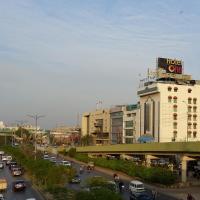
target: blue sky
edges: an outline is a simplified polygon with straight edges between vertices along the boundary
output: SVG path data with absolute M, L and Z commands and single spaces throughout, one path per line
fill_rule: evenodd
M 8 123 L 13 123 L 17 120 L 31 120 L 27 118 L 27 114 L 43 114 L 47 116 L 39 121 L 40 126 L 49 128 L 64 124 L 72 125 L 77 123 L 77 113 L 95 109 L 97 100 L 103 101 L 103 107 L 108 107 L 116 104 L 133 103 L 138 102 L 136 93 L 139 83 L 139 74 L 145 76 L 148 67 L 155 69 L 156 57 L 161 57 L 179 58 L 184 60 L 185 72 L 193 75 L 194 79 L 200 79 L 200 75 L 198 67 L 198 61 L 200 49 L 200 28 L 199 24 L 200 18 L 200 0 L 194 0 L 91 0 L 5 0 L 0 0 L 0 68 L 1 72 L 0 85 L 1 96 L 0 111 L 0 119 Z

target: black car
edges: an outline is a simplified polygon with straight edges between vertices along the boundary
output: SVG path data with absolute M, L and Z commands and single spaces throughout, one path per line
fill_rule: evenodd
M 25 191 L 26 187 L 26 185 L 24 180 L 16 180 L 18 181 L 14 181 L 12 185 L 12 188 L 14 192 L 23 191 Z
M 153 193 L 153 192 L 149 190 L 144 190 L 146 191 L 131 193 L 130 196 L 130 200 L 155 200 L 156 199 L 156 195 L 154 194 Z
M 75 175 L 74 179 L 73 177 L 72 180 L 69 182 L 72 183 L 78 184 L 82 181 L 81 180 L 79 175 Z
M 10 161 L 9 167 L 10 171 L 13 166 L 17 166 L 17 162 L 13 161 L 11 163 Z

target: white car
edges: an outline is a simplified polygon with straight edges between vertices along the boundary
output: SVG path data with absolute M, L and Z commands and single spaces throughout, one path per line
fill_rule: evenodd
M 28 198 L 25 200 L 37 200 L 34 198 Z
M 5 200 L 3 194 L 0 194 L 0 200 Z
M 62 165 L 66 166 L 71 167 L 71 163 L 68 161 L 63 160 L 62 163 Z
M 135 193 L 144 191 L 145 190 L 144 185 L 142 182 L 135 180 L 134 180 L 130 182 L 129 185 L 129 189 L 131 193 Z

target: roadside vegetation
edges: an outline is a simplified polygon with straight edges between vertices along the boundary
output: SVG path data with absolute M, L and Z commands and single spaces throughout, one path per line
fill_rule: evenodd
M 46 160 L 41 159 L 42 155 L 39 151 L 37 155 L 37 160 L 34 159 L 34 150 L 33 146 L 29 145 L 23 145 L 25 146 L 17 147 L 5 146 L 0 149 L 11 155 L 17 162 L 19 164 L 24 168 L 26 177 L 31 180 L 33 184 L 37 187 L 48 200 L 103 200 L 101 199 L 108 200 L 121 200 L 120 195 L 110 190 L 105 187 L 105 180 L 87 180 L 86 185 L 88 187 L 97 187 L 99 188 L 94 188 L 89 191 L 74 191 L 67 188 L 67 183 L 73 178 L 76 173 L 74 169 L 70 167 L 62 166 L 57 166 Z M 72 150 L 72 155 L 76 155 L 76 150 Z
M 72 168 L 68 168 L 64 166 L 58 166 L 54 165 L 48 161 L 40 159 L 34 160 L 33 146 L 25 146 L 21 148 L 15 148 L 8 146 L 6 146 L 2 148 L 6 153 L 12 155 L 17 162 L 18 163 L 23 167 L 29 179 L 31 179 L 32 183 L 37 186 L 40 190 L 41 191 L 47 193 L 48 197 L 49 200 L 51 199 L 62 200 L 62 198 L 58 198 L 58 192 L 56 192 L 51 188 L 57 188 L 57 191 L 64 192 L 68 192 L 68 190 L 64 188 L 64 187 L 68 181 L 69 180 L 74 176 L 75 172 Z M 36 156 L 39 157 L 39 155 Z
M 73 147 L 72 149 L 71 149 L 67 152 L 63 154 L 68 155 L 80 161 L 87 163 L 91 161 L 95 163 L 96 166 L 107 168 L 114 170 L 123 172 L 128 175 L 134 177 L 136 177 L 150 183 L 155 183 L 165 185 L 171 185 L 175 183 L 177 179 L 176 175 L 175 175 L 169 170 L 164 168 L 158 167 L 150 167 L 148 168 L 144 166 L 139 166 L 135 164 L 131 161 L 119 160 L 113 159 L 115 160 L 108 160 L 105 158 L 100 158 L 102 157 L 96 158 L 91 158 L 86 155 L 88 154 L 82 154 L 78 153 L 77 154 Z

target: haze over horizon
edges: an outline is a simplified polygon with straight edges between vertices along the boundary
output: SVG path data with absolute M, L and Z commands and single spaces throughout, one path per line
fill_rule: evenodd
M 46 116 L 37 122 L 41 127 L 50 128 L 61 125 L 77 125 L 77 113 L 94 110 L 99 100 L 103 102 L 102 107 L 109 107 L 113 105 L 137 102 L 137 90 L 141 77 L 145 77 L 147 68 L 155 69 L 156 65 L 156 57 L 160 57 L 183 59 L 186 74 L 191 74 L 194 79 L 200 79 L 200 75 L 198 67 L 198 61 L 200 49 L 200 28 L 199 24 L 200 18 L 200 1 L 194 0 L 189 1 L 167 0 L 133 0 L 84 0 L 62 0 L 58 1 L 48 0 L 0 0 L 0 68 L 1 72 L 0 85 L 1 96 L 0 111 L 0 121 L 10 124 L 20 120 L 26 120 L 33 124 L 33 120 L 27 117 L 28 114 L 41 114 Z

